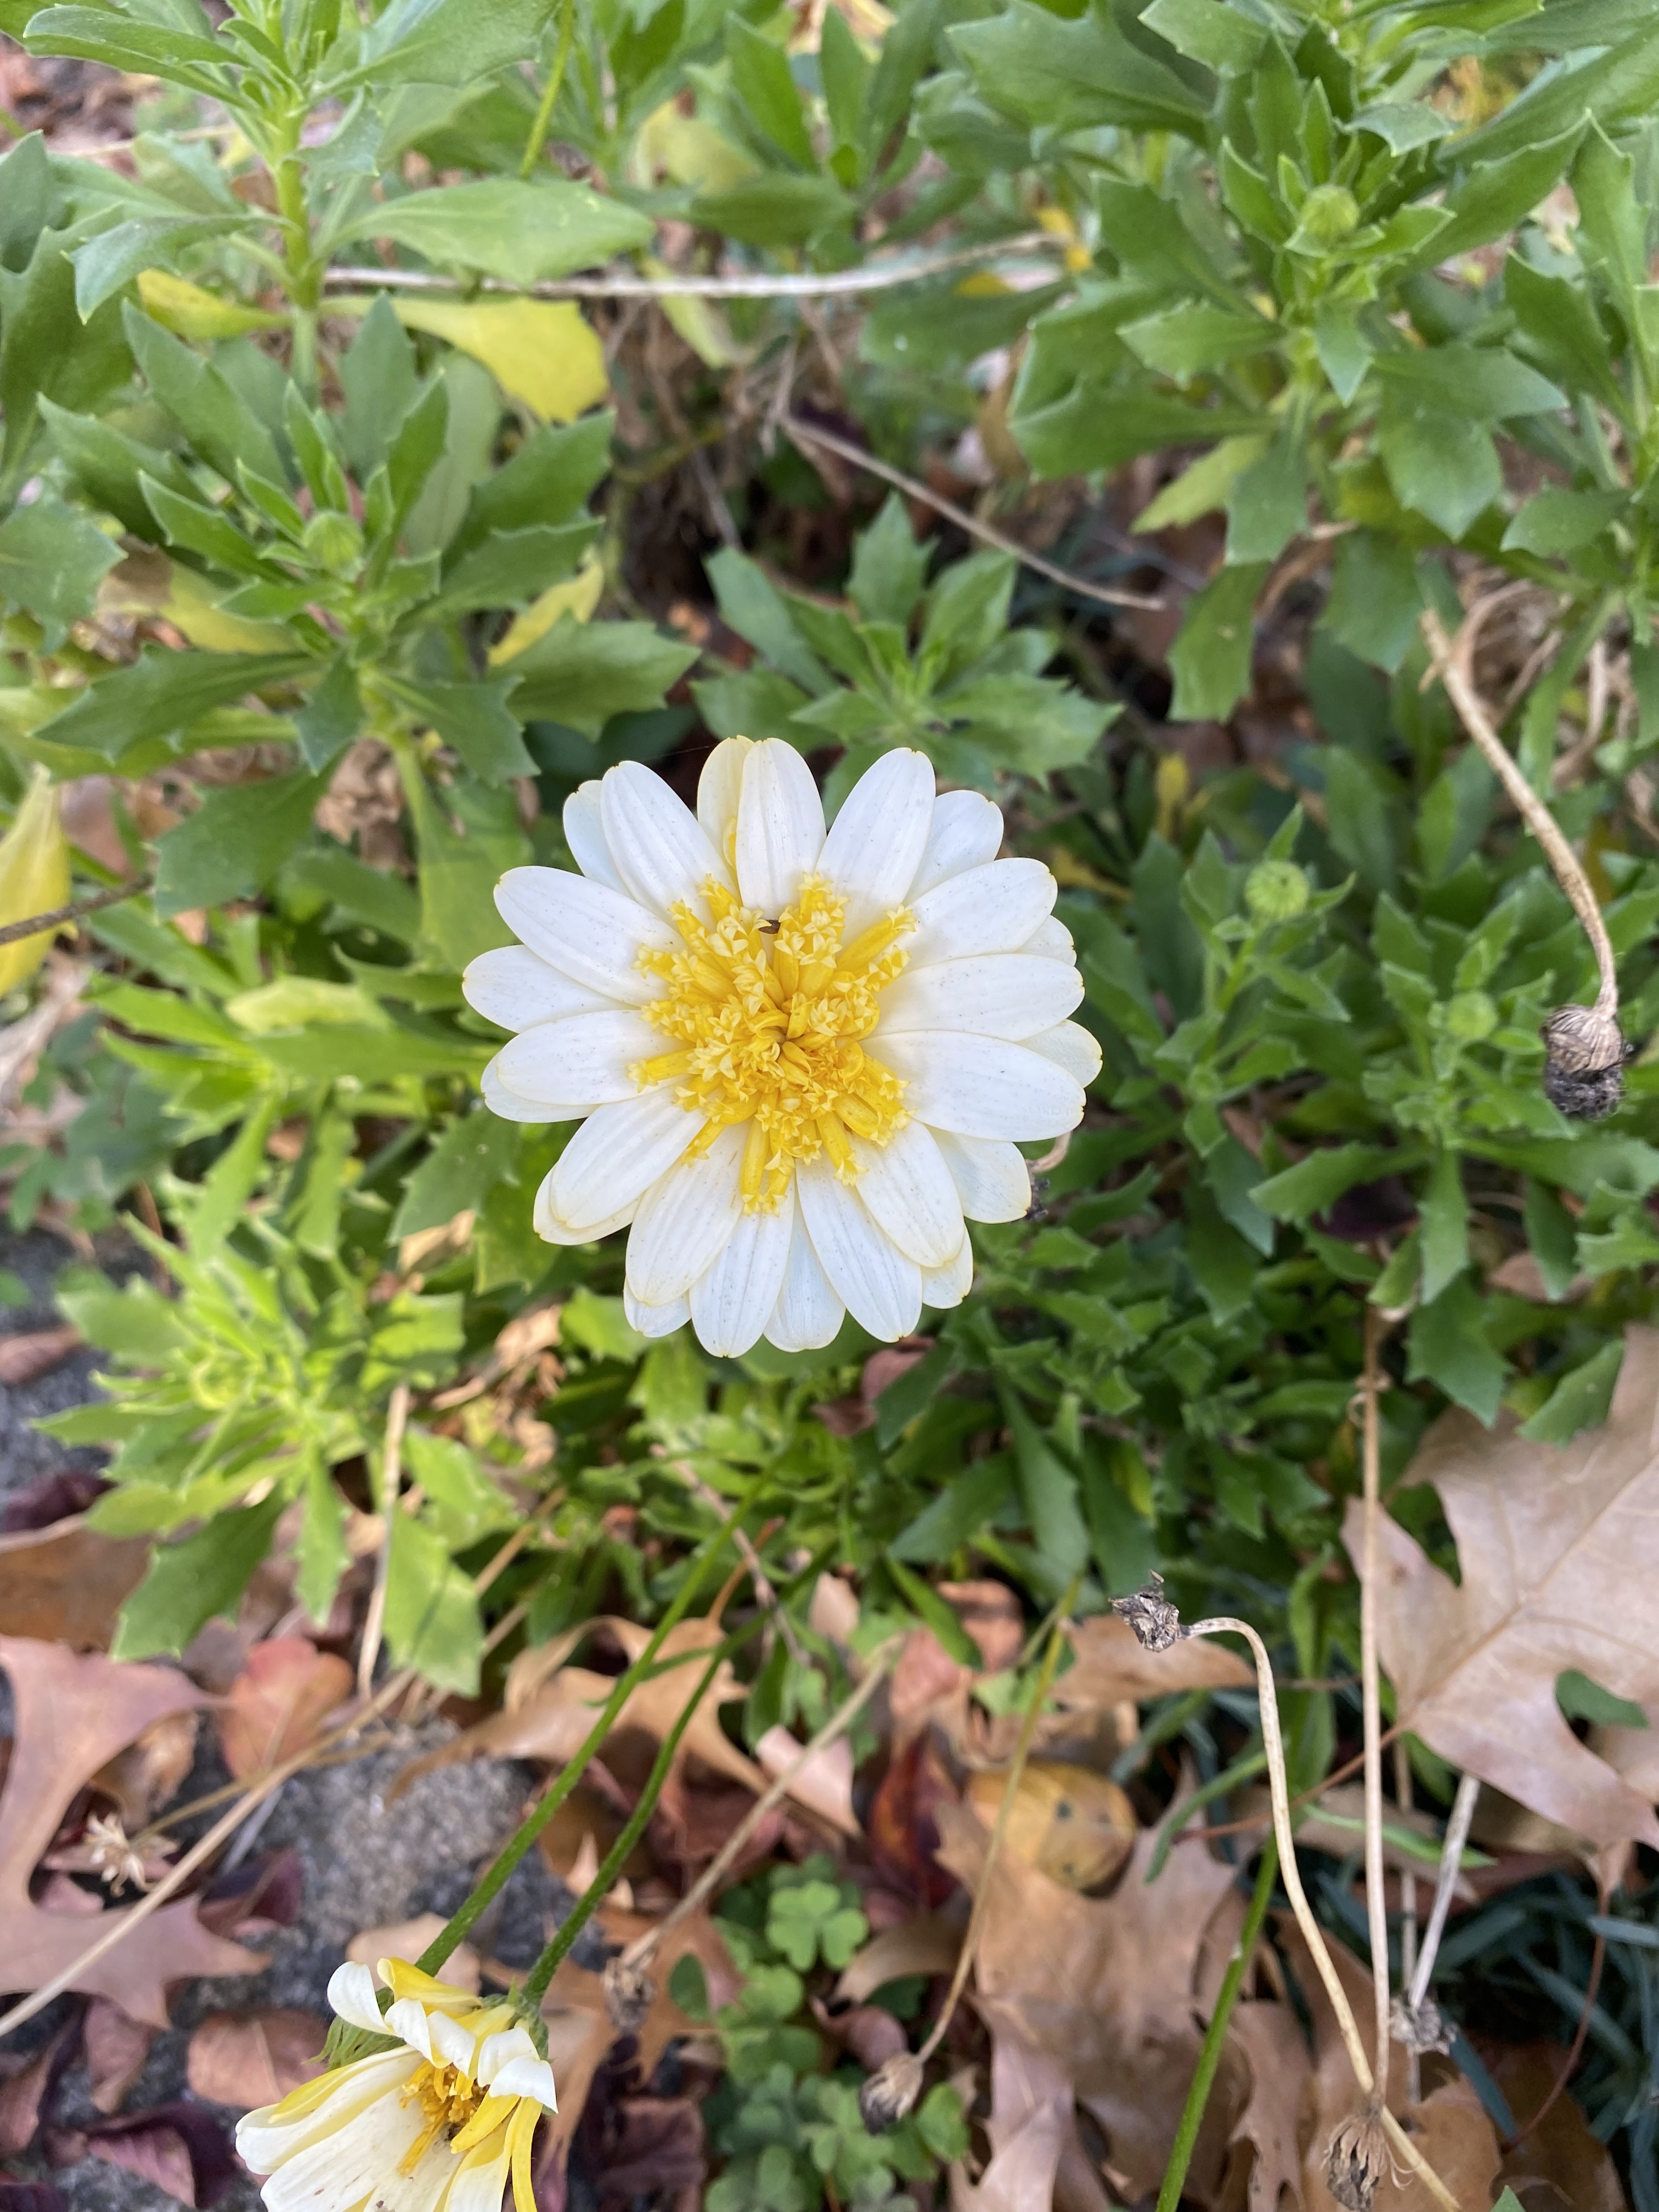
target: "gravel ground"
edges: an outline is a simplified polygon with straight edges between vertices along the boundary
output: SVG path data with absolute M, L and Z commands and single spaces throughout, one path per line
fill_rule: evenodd
M 453 1735 L 447 1723 L 396 1731 L 356 1761 L 296 1775 L 278 1796 L 251 1846 L 253 1855 L 292 1849 L 302 1871 L 302 1898 L 295 1923 L 250 1942 L 270 1962 L 253 1977 L 208 1978 L 182 1984 L 173 1997 L 173 2027 L 158 2038 L 120 2109 L 128 2115 L 191 2097 L 185 2071 L 191 2033 L 208 2014 L 281 2004 L 326 2012 L 325 1984 L 353 1936 L 427 1911 L 450 1912 L 521 1817 L 536 1776 L 516 1761 L 459 1765 L 422 1774 L 393 1801 L 392 1784 L 410 1760 Z M 29 1384 L 0 1389 L 0 1501 L 64 1468 L 95 1468 L 97 1454 L 65 1448 L 31 1430 L 31 1421 L 89 1398 L 96 1354 L 80 1352 Z M 527 1967 L 572 1900 L 535 1852 L 520 1867 L 478 1930 L 479 1948 L 511 1966 Z M 15 2170 L 54 2182 L 76 2212 L 169 2212 L 178 2201 L 142 2177 L 94 2156 L 54 2170 L 33 2153 Z M 53 1325 L 51 1284 L 72 1255 L 59 1239 L 33 1233 L 0 1239 L 0 1265 L 27 1283 L 34 1302 L 26 1309 L 0 1307 L 0 1336 Z M 61 2076 L 46 2115 L 50 2126 L 70 2130 L 97 2122 L 85 2068 L 78 2063 Z M 196 1764 L 179 1796 L 190 1802 L 228 1781 L 211 1727 L 204 1726 Z M 70 2011 L 65 1999 L 19 2032 L 12 2049 L 37 2048 Z M 226 2212 L 252 2212 L 259 2200 L 252 2181 L 242 2180 L 217 2201 Z M 580 1963 L 597 1967 L 605 1955 L 596 1931 L 588 1931 L 575 1951 Z M 100 1259 L 115 1273 L 131 1264 L 131 1248 L 113 1247 Z M 0 1676 L 0 1731 L 9 1728 L 9 1701 Z M 206 2106 L 229 2130 L 236 2109 Z

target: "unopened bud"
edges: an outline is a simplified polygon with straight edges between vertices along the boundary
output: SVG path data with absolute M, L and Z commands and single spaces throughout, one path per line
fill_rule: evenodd
M 1622 1098 L 1624 1064 L 1635 1049 L 1626 1042 L 1615 1016 L 1597 1007 L 1571 1005 L 1556 1009 L 1540 1030 L 1547 1053 L 1542 1084 L 1546 1097 L 1565 1115 L 1578 1119 L 1598 1120 L 1613 1112 Z
M 602 1976 L 603 1993 L 610 2021 L 619 2035 L 635 2034 L 643 2022 L 658 1993 L 653 1979 L 642 1966 L 629 1964 L 622 1954 L 607 1960 Z
M 1333 2198 L 1348 2212 L 1370 2212 L 1378 2188 L 1392 2166 L 1382 2124 L 1374 2114 L 1368 2112 L 1346 2119 L 1334 2134 L 1326 2155 L 1326 2184 Z
M 37 768 L 0 846 L 0 926 L 14 924 L 67 904 L 70 896 L 70 851 L 60 822 L 58 794 L 45 768 Z M 27 980 L 40 966 L 50 945 L 52 932 L 46 931 L 0 947 L 0 995 L 9 992 Z
M 1113 1601 L 1113 1609 L 1127 1622 L 1142 1647 L 1157 1652 L 1171 1647 L 1182 1635 L 1177 1607 L 1163 1595 L 1163 1577 L 1153 1571 L 1146 1586 L 1131 1595 Z
M 859 2091 L 860 2112 L 868 2134 L 881 2134 L 902 2121 L 913 2110 L 921 2094 L 925 2070 L 921 2060 L 907 2050 L 896 2054 L 866 2078 Z
M 1345 186 L 1327 184 L 1315 188 L 1305 198 L 1298 217 L 1298 234 L 1300 240 L 1317 245 L 1334 245 L 1350 235 L 1359 223 L 1360 209 L 1354 194 Z
M 1253 866 L 1244 884 L 1245 903 L 1252 917 L 1259 922 L 1267 923 L 1292 920 L 1306 909 L 1310 897 L 1310 884 L 1305 872 L 1292 862 L 1269 859 Z

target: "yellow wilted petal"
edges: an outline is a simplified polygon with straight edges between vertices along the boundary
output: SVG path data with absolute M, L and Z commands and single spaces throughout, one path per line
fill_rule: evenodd
M 162 269 L 141 270 L 137 282 L 141 301 L 152 318 L 185 339 L 210 341 L 287 326 L 287 316 L 221 298 L 186 280 Z
M 7 835 L 0 842 L 0 927 L 67 905 L 70 893 L 70 850 L 60 820 L 58 793 L 45 769 L 36 769 Z M 11 991 L 27 980 L 39 967 L 49 946 L 52 932 L 46 931 L 0 948 L 0 995 Z
M 488 652 L 489 665 L 497 666 L 522 653 L 554 627 L 562 616 L 568 612 L 577 623 L 587 623 L 597 606 L 605 584 L 603 564 L 597 554 L 590 550 L 574 576 L 550 587 L 514 618 L 506 633 Z
M 399 296 L 393 306 L 404 325 L 438 336 L 481 362 L 508 396 L 520 399 L 544 420 L 564 424 L 606 397 L 608 380 L 599 339 L 574 304 L 522 298 L 497 298 L 467 301 Z M 335 304 L 362 313 L 369 303 L 354 300 Z

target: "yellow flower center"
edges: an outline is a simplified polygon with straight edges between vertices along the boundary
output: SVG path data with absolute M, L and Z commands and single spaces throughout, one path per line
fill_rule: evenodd
M 486 2099 L 486 2090 L 461 2074 L 453 2065 L 428 2063 L 421 2067 L 399 2093 L 404 2102 L 418 2102 L 425 2123 L 421 2133 L 400 2162 L 399 2172 L 410 2175 L 437 2137 L 453 2134 L 465 2125 Z
M 905 1122 L 902 1081 L 863 1048 L 879 1020 L 879 994 L 903 969 L 907 955 L 896 940 L 915 925 L 908 910 L 897 908 L 843 947 L 844 902 L 822 878 L 808 876 L 794 903 L 773 923 L 712 879 L 702 887 L 713 922 L 706 926 L 684 902 L 672 910 L 684 950 L 641 952 L 640 966 L 667 984 L 665 994 L 641 1012 L 677 1048 L 629 1069 L 640 1087 L 674 1081 L 678 1103 L 708 1118 L 689 1153 L 703 1154 L 723 1128 L 749 1123 L 741 1177 L 745 1211 L 774 1210 L 787 1189 L 795 1164 L 827 1153 L 840 1179 L 850 1182 L 859 1171 L 848 1133 L 884 1146 Z

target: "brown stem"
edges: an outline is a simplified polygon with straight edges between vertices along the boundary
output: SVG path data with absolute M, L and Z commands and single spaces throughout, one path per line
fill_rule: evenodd
M 70 903 L 0 927 L 0 948 L 39 934 L 76 923 L 84 917 L 137 896 L 149 888 L 149 879 L 147 875 L 128 884 L 111 887 L 83 901 Z

